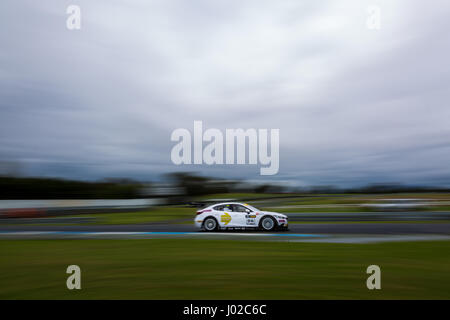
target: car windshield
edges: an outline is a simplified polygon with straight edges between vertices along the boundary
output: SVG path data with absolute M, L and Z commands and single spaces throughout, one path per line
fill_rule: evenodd
M 251 210 L 254 211 L 258 211 L 260 210 L 250 205 L 246 204 L 243 205 L 245 206 Z

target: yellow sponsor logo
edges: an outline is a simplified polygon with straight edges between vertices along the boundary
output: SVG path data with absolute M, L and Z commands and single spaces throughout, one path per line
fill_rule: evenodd
M 222 222 L 226 225 L 232 220 L 231 216 L 226 212 L 222 215 L 221 216 L 221 222 Z

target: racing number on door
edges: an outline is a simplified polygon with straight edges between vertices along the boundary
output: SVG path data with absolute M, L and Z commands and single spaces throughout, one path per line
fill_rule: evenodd
M 256 215 L 252 214 L 246 214 L 246 225 L 251 226 L 256 226 Z

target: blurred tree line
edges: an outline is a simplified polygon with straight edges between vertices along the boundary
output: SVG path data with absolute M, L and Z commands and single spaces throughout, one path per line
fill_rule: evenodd
M 355 188 L 337 188 L 333 186 L 316 186 L 300 188 L 285 187 L 281 185 L 271 184 L 251 184 L 244 181 L 220 179 L 196 175 L 191 173 L 178 172 L 165 175 L 167 183 L 143 183 L 128 179 L 110 179 L 94 182 L 67 180 L 52 178 L 41 178 L 5 176 L 0 175 L 0 199 L 130 199 L 148 197 L 163 197 L 175 203 L 184 202 L 194 197 L 215 194 L 221 194 L 233 192 L 246 193 L 325 194 L 337 194 L 344 193 L 371 194 L 413 192 L 449 192 L 449 188 L 406 186 L 399 184 L 376 184 Z
M 227 193 L 232 191 L 236 185 L 236 181 L 229 181 L 200 176 L 189 173 L 182 172 L 178 172 L 165 175 L 169 181 L 182 190 L 185 196 L 198 196 L 212 194 L 223 193 Z
M 128 199 L 141 197 L 140 192 L 141 188 L 141 184 L 130 180 L 109 180 L 98 182 L 87 182 L 57 179 L 47 178 L 6 177 L 0 177 L 0 199 Z

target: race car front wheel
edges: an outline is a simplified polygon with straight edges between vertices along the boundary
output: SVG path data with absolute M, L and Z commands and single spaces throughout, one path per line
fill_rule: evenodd
M 260 225 L 264 231 L 271 231 L 275 229 L 275 222 L 273 218 L 269 216 L 266 216 L 268 217 L 264 217 L 261 221 L 261 223 Z
M 204 230 L 210 232 L 215 231 L 217 228 L 217 223 L 216 219 L 212 218 L 208 218 L 204 221 L 203 226 Z

